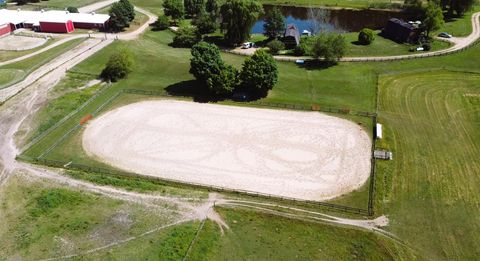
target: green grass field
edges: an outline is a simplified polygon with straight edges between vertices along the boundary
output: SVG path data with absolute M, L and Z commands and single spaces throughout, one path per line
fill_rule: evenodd
M 100 195 L 62 188 L 57 185 L 37 180 L 32 181 L 20 176 L 14 176 L 1 188 L 0 203 L 0 217 L 2 221 L 0 225 L 0 257 L 14 257 L 29 260 L 37 260 L 74 254 L 80 254 L 86 251 L 112 243 L 118 240 L 140 235 L 145 232 L 165 224 L 169 224 L 178 219 L 178 214 L 173 211 L 176 207 L 165 205 L 163 209 L 150 210 L 138 204 L 124 201 L 111 199 Z M 167 248 L 174 250 L 177 246 L 169 244 Z
M 20 81 L 33 71 L 52 60 L 61 54 L 73 48 L 78 45 L 86 39 L 76 39 L 71 41 L 64 43 L 58 46 L 40 54 L 34 56 L 28 59 L 11 64 L 0 67 L 0 76 L 5 76 L 0 78 L 0 89 L 4 88 L 17 82 Z
M 230 227 L 222 235 L 217 224 L 207 221 L 193 247 L 188 259 L 193 260 L 397 260 L 401 258 L 412 261 L 415 257 L 409 250 L 392 242 L 388 239 L 370 232 L 322 224 L 289 219 L 269 214 L 238 208 L 215 208 Z
M 379 88 L 379 121 L 385 124 L 389 131 L 390 138 L 389 143 L 394 152 L 395 161 L 388 163 L 380 163 L 378 171 L 390 179 L 386 184 L 389 188 L 383 193 L 379 195 L 384 212 L 388 213 L 393 220 L 391 230 L 431 260 L 474 259 L 480 255 L 479 249 L 480 223 L 476 217 L 480 214 L 478 206 L 480 191 L 478 185 L 480 181 L 480 164 L 478 160 L 480 149 L 480 74 L 458 73 L 443 71 L 430 72 L 432 73 L 401 74 L 381 77 Z
M 379 88 L 379 119 L 385 126 L 385 138 L 377 146 L 394 150 L 394 161 L 378 162 L 377 183 L 376 214 L 387 214 L 391 220 L 390 230 L 402 239 L 423 258 L 436 260 L 473 259 L 480 254 L 477 240 L 480 222 L 476 217 L 478 213 L 478 180 L 479 166 L 475 159 L 479 151 L 478 143 L 479 101 L 480 45 L 463 52 L 447 56 L 423 59 L 373 63 L 341 63 L 335 67 L 310 69 L 301 68 L 292 63 L 279 63 L 280 75 L 279 83 L 264 101 L 310 104 L 314 103 L 327 107 L 347 107 L 355 110 L 376 111 L 376 89 Z M 36 156 L 78 122 L 81 117 L 96 108 L 121 89 L 130 88 L 161 91 L 167 89 L 193 90 L 195 86 L 189 73 L 189 50 L 168 47 L 173 34 L 165 32 L 147 32 L 142 39 L 128 43 L 116 42 L 76 67 L 75 71 L 98 74 L 111 53 L 118 48 L 129 48 L 136 58 L 136 68 L 129 78 L 114 85 L 71 121 L 27 152 L 27 156 Z M 220 249 L 232 249 L 241 243 L 228 236 L 214 241 L 204 252 L 221 258 L 228 254 Z M 76 160 L 90 160 L 80 154 L 67 154 L 65 148 L 77 153 L 79 149 L 69 145 L 78 143 L 78 135 L 50 154 L 56 156 L 74 155 Z M 227 54 L 222 55 L 229 64 L 239 67 L 245 58 Z M 355 202 L 363 196 L 353 194 L 335 201 L 344 203 Z M 238 252 L 239 256 L 265 256 L 257 249 Z M 130 183 L 117 185 L 112 181 L 95 178 L 93 182 L 104 182 L 122 187 L 136 186 Z M 366 249 L 378 249 L 378 243 L 368 242 Z M 63 106 L 58 113 L 65 116 L 71 109 Z M 212 226 L 207 238 L 214 236 L 219 232 Z M 398 256 L 410 261 L 408 254 L 400 251 Z M 330 254 L 349 253 L 344 246 L 342 250 Z M 353 232 L 344 235 L 348 238 L 357 238 Z M 384 249 L 374 253 L 383 258 Z M 254 248 L 247 245 L 241 245 L 243 250 Z M 286 227 L 299 225 L 292 221 Z M 345 239 L 337 244 L 352 242 Z M 390 257 L 398 257 L 392 254 L 388 251 Z M 282 252 L 286 257 L 291 253 Z
M 49 0 L 47 1 L 40 1 L 37 3 L 30 3 L 25 5 L 17 6 L 18 5 L 9 6 L 9 8 L 13 9 L 20 8 L 23 10 L 30 10 L 51 9 L 60 9 L 62 10 L 68 7 L 80 7 L 84 6 L 98 2 L 99 1 L 91 0 L 77 0 L 73 1 L 67 0 Z

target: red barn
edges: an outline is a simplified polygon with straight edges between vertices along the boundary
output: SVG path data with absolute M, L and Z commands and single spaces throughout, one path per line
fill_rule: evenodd
M 50 20 L 40 21 L 40 31 L 44 32 L 55 33 L 70 33 L 74 31 L 74 26 L 72 21 L 70 20 L 63 21 L 59 20 L 51 19 Z
M 11 24 L 7 23 L 7 24 L 0 25 L 0 37 L 8 34 L 11 32 L 12 32 L 12 28 Z

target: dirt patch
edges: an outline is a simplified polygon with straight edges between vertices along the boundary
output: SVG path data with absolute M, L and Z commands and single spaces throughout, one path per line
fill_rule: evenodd
M 48 41 L 48 38 L 36 37 L 21 36 L 13 35 L 8 35 L 10 36 L 1 37 L 0 40 L 0 50 L 5 51 L 18 51 L 34 49 L 43 45 Z
M 344 194 L 360 187 L 369 178 L 371 140 L 362 128 L 350 121 L 314 112 L 304 112 L 264 109 L 259 109 L 175 101 L 160 100 L 139 102 L 115 109 L 92 121 L 85 130 L 82 142 L 84 148 L 89 155 L 97 157 L 114 166 L 133 172 L 175 180 L 251 191 L 301 199 L 316 200 L 329 199 Z

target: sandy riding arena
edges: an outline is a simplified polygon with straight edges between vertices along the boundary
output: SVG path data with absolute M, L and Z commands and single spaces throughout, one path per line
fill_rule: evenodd
M 83 147 L 88 154 L 100 159 L 113 166 L 132 172 L 174 180 L 264 193 L 300 199 L 321 200 L 332 198 L 354 190 L 366 182 L 370 173 L 370 156 L 371 140 L 365 131 L 359 126 L 352 122 L 314 112 L 305 112 L 250 108 L 165 100 L 139 102 L 121 107 L 106 113 L 88 124 L 83 134 Z
M 10 36 L 1 37 L 0 40 L 0 50 L 3 51 L 19 51 L 33 49 L 41 46 L 45 44 L 48 40 L 44 38 L 36 37 L 21 36 L 13 35 L 8 35 Z

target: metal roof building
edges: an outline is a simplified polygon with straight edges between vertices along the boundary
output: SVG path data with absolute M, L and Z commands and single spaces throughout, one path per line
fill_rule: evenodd
M 20 28 L 31 28 L 38 31 L 56 33 L 67 33 L 72 32 L 75 28 L 92 29 L 105 29 L 108 27 L 108 23 L 110 16 L 105 14 L 87 13 L 70 13 L 67 11 L 32 11 L 14 10 L 0 9 L 0 26 L 11 24 L 13 30 Z M 67 26 L 67 30 L 60 30 L 55 26 L 58 24 L 63 24 Z M 69 26 L 70 22 L 73 26 Z

